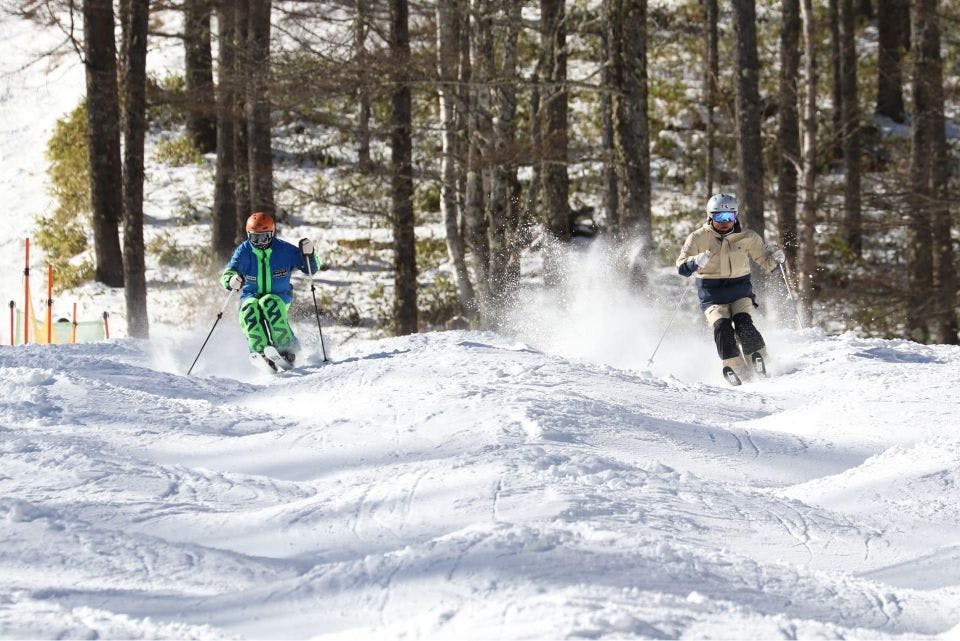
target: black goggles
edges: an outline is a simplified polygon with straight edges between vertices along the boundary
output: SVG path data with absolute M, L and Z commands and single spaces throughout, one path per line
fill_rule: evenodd
M 714 222 L 721 223 L 728 223 L 735 222 L 737 217 L 736 212 L 730 211 L 719 211 L 711 213 L 711 218 Z
M 248 232 L 248 240 L 255 246 L 263 246 L 269 244 L 272 240 L 274 236 L 274 232 L 270 231 L 265 232 Z

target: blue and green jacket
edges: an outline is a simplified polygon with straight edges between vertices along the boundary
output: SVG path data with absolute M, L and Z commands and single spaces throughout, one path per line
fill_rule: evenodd
M 221 277 L 220 282 L 226 289 L 232 275 L 238 274 L 244 278 L 244 285 L 241 291 L 241 300 L 253 297 L 260 297 L 267 294 L 277 294 L 287 305 L 292 302 L 291 276 L 293 269 L 297 268 L 306 273 L 316 272 L 320 268 L 316 253 L 311 256 L 312 265 L 308 266 L 306 257 L 302 255 L 298 247 L 275 237 L 267 249 L 262 250 L 252 246 L 249 241 L 245 241 L 238 246 Z

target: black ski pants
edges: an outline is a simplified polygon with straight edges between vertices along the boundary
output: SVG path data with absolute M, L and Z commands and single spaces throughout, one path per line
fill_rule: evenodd
M 752 299 L 746 298 L 729 305 L 714 305 L 704 311 L 708 321 L 712 321 L 714 337 L 719 357 L 723 360 L 739 357 L 741 347 L 744 354 L 748 356 L 764 348 L 765 344 L 762 336 L 754 324 L 750 313 L 744 310 L 752 308 Z

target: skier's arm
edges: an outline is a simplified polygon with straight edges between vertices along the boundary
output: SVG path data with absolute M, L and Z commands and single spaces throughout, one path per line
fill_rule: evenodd
M 231 289 L 230 283 L 232 276 L 238 276 L 243 277 L 239 270 L 240 257 L 242 248 L 238 247 L 231 258 L 220 278 L 220 283 L 224 289 Z
M 697 261 L 697 253 L 694 247 L 694 238 L 692 234 L 686 240 L 682 248 L 679 256 L 676 262 L 679 274 L 685 277 L 688 277 L 696 273 L 699 268 Z
M 751 239 L 752 242 L 748 244 L 748 254 L 750 258 L 768 272 L 772 272 L 778 268 L 779 262 L 774 256 L 778 248 L 768 245 L 758 234 L 754 234 Z
M 321 264 L 318 257 L 315 253 L 308 256 L 302 256 L 299 268 L 302 271 L 309 274 L 315 273 L 326 266 Z

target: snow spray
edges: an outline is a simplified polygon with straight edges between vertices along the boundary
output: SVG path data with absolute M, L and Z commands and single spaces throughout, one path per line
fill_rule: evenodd
M 687 283 L 673 268 L 648 268 L 656 261 L 637 246 L 620 246 L 599 237 L 585 246 L 574 244 L 558 248 L 560 273 L 556 285 L 544 286 L 540 277 L 536 283 L 525 283 L 515 303 L 503 315 L 503 324 L 507 332 L 537 349 L 568 358 L 575 358 L 625 369 L 648 371 L 647 360 L 671 314 L 676 300 Z M 677 317 L 677 321 L 663 346 L 660 359 L 651 369 L 658 375 L 674 375 L 685 380 L 711 380 L 713 369 L 703 364 L 715 365 L 716 350 L 694 298 L 689 298 Z

